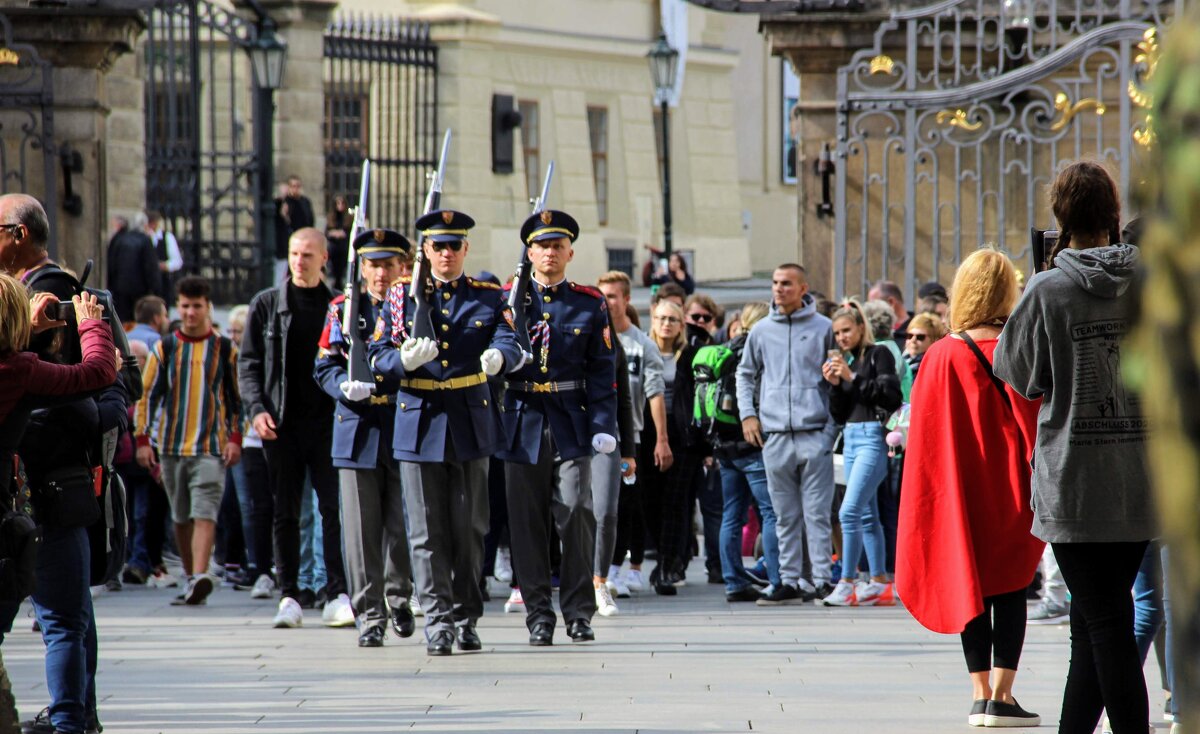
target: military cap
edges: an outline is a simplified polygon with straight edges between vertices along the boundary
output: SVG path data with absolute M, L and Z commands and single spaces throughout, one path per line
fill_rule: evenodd
M 405 258 L 411 252 L 412 246 L 409 240 L 402 234 L 396 231 L 388 229 L 368 229 L 361 232 L 355 239 L 353 245 L 357 255 L 369 259 L 382 259 L 394 256 Z
M 452 210 L 436 210 L 420 217 L 416 222 L 416 227 L 423 238 L 427 238 L 437 242 L 450 242 L 466 238 L 468 232 L 475 224 L 474 219 L 463 213 Z
M 579 232 L 579 226 L 575 219 L 565 212 L 554 210 L 545 210 L 531 216 L 526 220 L 521 229 L 521 238 L 526 247 L 536 241 L 561 238 L 566 238 L 573 242 L 577 239 Z

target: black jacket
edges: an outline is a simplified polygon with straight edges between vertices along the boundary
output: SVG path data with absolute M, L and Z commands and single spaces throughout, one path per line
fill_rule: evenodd
M 830 389 L 830 412 L 837 424 L 844 424 L 851 420 L 866 420 L 867 414 L 872 419 L 884 419 L 899 407 L 903 399 L 894 357 L 889 349 L 879 344 L 867 347 L 861 359 L 857 360 L 853 367 L 854 378 L 847 389 L 845 382 Z M 860 408 L 856 419 L 856 407 Z
M 121 321 L 134 321 L 133 307 L 139 297 L 159 293 L 161 282 L 158 259 L 152 239 L 143 232 L 127 229 L 115 235 L 109 245 L 107 255 L 107 286 L 113 296 L 114 303 Z
M 238 359 L 238 382 L 246 417 L 250 419 L 262 412 L 268 412 L 278 425 L 282 424 L 286 408 L 285 404 L 287 367 L 286 361 L 287 341 L 292 319 L 286 295 L 290 279 L 279 286 L 266 289 L 255 295 L 250 304 Z M 311 380 L 313 365 L 301 365 L 295 373 Z M 327 301 L 332 300 L 333 294 L 323 282 L 317 287 L 323 290 Z

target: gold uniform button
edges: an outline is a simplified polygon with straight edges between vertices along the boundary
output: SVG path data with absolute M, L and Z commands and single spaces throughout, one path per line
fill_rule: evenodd
M 448 332 L 450 328 L 448 324 L 443 324 L 442 323 L 441 328 L 443 332 Z
M 404 402 L 400 403 L 400 407 L 401 409 L 405 409 L 406 407 L 406 403 L 402 403 Z
M 342 422 L 343 420 L 343 416 L 341 415 L 337 415 L 336 417 L 338 422 Z
M 481 327 L 483 326 L 483 322 L 479 320 L 475 320 L 474 324 L 476 327 Z
M 376 375 L 375 378 L 376 382 L 383 382 L 384 377 L 380 375 Z
M 485 408 L 488 404 L 488 401 L 486 400 L 487 399 L 483 400 L 483 405 Z
M 441 361 L 441 365 L 444 369 L 445 368 L 449 366 L 449 361 L 447 360 L 443 360 Z
M 544 295 L 543 298 L 544 302 L 549 302 L 551 301 L 551 297 L 548 295 Z
M 451 294 L 448 292 L 444 292 L 443 295 L 444 300 L 448 300 L 451 298 Z
M 450 315 L 450 311 L 447 309 L 442 309 L 443 316 L 444 315 Z
M 547 320 L 551 319 L 551 315 L 548 311 L 543 313 L 543 318 Z
M 449 346 L 448 342 L 442 342 L 441 344 L 441 348 L 443 349 L 447 349 L 450 347 Z
M 543 366 L 540 368 L 542 373 L 547 373 L 548 371 L 548 367 L 544 366 Z
M 579 328 L 575 328 L 572 332 L 576 335 L 580 335 L 581 333 L 581 329 Z

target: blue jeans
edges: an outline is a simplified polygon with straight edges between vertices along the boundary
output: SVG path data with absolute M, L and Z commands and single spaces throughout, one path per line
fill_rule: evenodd
M 305 501 L 301 501 L 300 534 L 300 564 L 298 576 L 298 587 L 318 591 L 325 587 L 327 580 L 324 557 L 322 517 L 318 508 L 318 499 L 310 480 L 306 480 L 304 491 Z
M 45 526 L 36 571 L 36 590 L 32 599 L 46 648 L 45 671 L 50 702 L 49 711 L 51 721 L 57 730 L 74 734 L 84 732 L 87 712 L 96 708 L 95 675 L 97 640 L 89 585 L 90 563 L 90 546 L 86 529 Z
M 842 578 L 854 579 L 857 562 L 865 545 L 869 570 L 872 577 L 886 574 L 886 548 L 883 529 L 876 506 L 877 492 L 887 473 L 887 452 L 882 425 L 875 421 L 846 424 L 844 431 L 844 467 L 846 479 L 846 491 L 839 513 L 843 536 L 843 558 Z
M 1152 540 L 1148 545 L 1133 585 L 1134 621 L 1134 631 L 1140 657 L 1143 664 L 1164 620 L 1162 571 L 1160 557 L 1160 547 Z
M 776 529 L 776 517 L 769 495 L 764 464 L 761 451 L 747 456 L 731 459 L 720 458 L 720 471 L 723 495 L 723 515 L 719 533 L 720 557 L 726 592 L 730 593 L 742 590 L 751 585 L 751 579 L 745 570 L 741 551 L 742 531 L 751 498 L 757 504 L 762 521 L 762 531 L 764 558 L 770 583 L 778 587 L 781 583 L 779 567 L 779 545 Z
M 132 509 L 133 517 L 128 564 L 149 575 L 154 567 L 149 555 L 148 535 L 150 512 L 150 493 L 152 479 L 148 476 L 132 472 L 121 474 L 128 493 L 132 500 Z
M 1174 625 L 1171 616 L 1170 584 L 1167 578 L 1169 563 L 1168 547 L 1164 544 L 1161 549 L 1161 560 L 1163 584 L 1163 592 L 1162 596 L 1165 625 L 1165 642 L 1166 658 L 1165 665 L 1167 673 L 1167 687 L 1172 693 L 1169 705 L 1170 713 L 1178 717 L 1180 713 L 1180 692 L 1175 683 L 1174 658 L 1175 654 Z
M 240 513 L 240 519 L 247 565 L 250 569 L 255 570 L 260 568 L 259 562 L 256 556 L 256 549 L 254 539 L 255 530 L 253 512 L 253 501 L 252 492 L 246 474 L 244 465 L 240 461 L 227 470 L 227 481 L 232 480 Z

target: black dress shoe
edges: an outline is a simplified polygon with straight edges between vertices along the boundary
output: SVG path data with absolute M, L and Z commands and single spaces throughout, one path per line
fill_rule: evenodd
M 452 654 L 452 648 L 454 641 L 454 634 L 446 629 L 435 634 L 427 643 L 427 653 L 432 656 L 448 656 Z
M 412 636 L 415 631 L 415 617 L 408 603 L 404 603 L 395 609 L 391 610 L 391 622 L 393 631 L 401 638 L 407 638 Z
M 464 625 L 458 629 L 458 648 L 462 651 L 480 651 L 482 648 L 482 643 L 480 638 L 472 625 Z
M 548 622 L 540 622 L 535 624 L 530 632 L 529 643 L 532 646 L 551 646 L 553 643 L 553 635 L 554 629 L 552 624 Z
M 358 639 L 358 647 L 382 647 L 384 643 L 385 632 L 383 626 L 379 625 L 372 625 L 364 630 L 360 635 Z
M 567 632 L 573 642 L 586 642 L 595 640 L 595 635 L 588 621 L 583 619 L 577 619 L 568 624 Z

